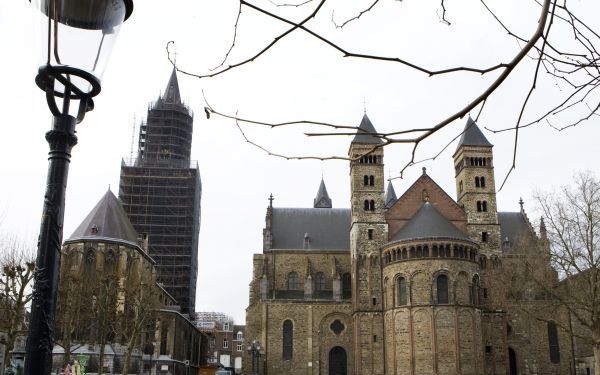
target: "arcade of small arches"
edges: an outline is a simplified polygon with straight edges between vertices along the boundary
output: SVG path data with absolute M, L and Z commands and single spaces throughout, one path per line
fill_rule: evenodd
M 458 174 L 463 168 L 468 166 L 479 167 L 492 167 L 492 157 L 465 157 L 455 165 L 455 172 Z
M 429 258 L 452 258 L 475 262 L 479 262 L 478 251 L 476 247 L 458 243 L 437 243 L 433 244 L 416 244 L 404 246 L 400 246 L 386 249 L 383 253 L 384 265 L 397 262 L 416 259 Z
M 364 155 L 366 156 L 361 156 L 358 160 L 359 165 L 360 164 L 382 164 L 382 155 Z
M 446 270 L 439 270 L 430 277 L 424 277 L 424 271 L 419 271 L 409 274 L 398 273 L 390 280 L 387 276 L 384 280 L 384 309 L 412 306 L 435 305 L 454 305 L 478 307 L 482 305 L 484 297 L 479 275 L 475 272 L 470 278 L 464 270 L 452 275 Z

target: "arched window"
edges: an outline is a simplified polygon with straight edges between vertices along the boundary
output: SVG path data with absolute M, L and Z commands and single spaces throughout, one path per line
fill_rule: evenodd
M 365 175 L 363 178 L 363 182 L 364 186 L 367 186 L 369 183 L 369 176 Z
M 369 210 L 371 211 L 375 211 L 375 204 L 374 200 L 370 200 L 369 203 Z
M 351 295 L 351 289 L 352 291 L 351 284 L 351 277 L 350 273 L 344 273 L 342 276 L 342 290 L 343 298 L 349 298 Z
M 480 187 L 480 179 L 479 177 L 475 177 L 475 185 L 476 187 Z
M 315 276 L 315 289 L 316 291 L 320 291 L 325 290 L 325 277 L 323 273 L 322 272 L 318 272 Z
M 445 304 L 449 303 L 449 300 L 448 295 L 449 297 L 448 288 L 448 279 L 446 275 L 439 275 L 437 278 L 436 282 L 437 290 L 437 303 L 440 304 Z
M 406 279 L 402 277 L 401 276 L 398 280 L 397 285 L 398 290 L 397 295 L 398 306 L 406 305 L 407 303 L 407 294 Z
M 486 178 L 482 176 L 481 178 L 480 176 L 480 187 L 485 188 L 486 186 L 485 179 Z
M 282 356 L 284 360 L 291 360 L 293 357 L 293 324 L 291 320 L 285 320 L 283 323 L 282 336 L 283 334 L 282 341 Z
M 482 212 L 482 203 L 481 201 L 477 201 L 476 204 L 477 208 L 477 212 Z
M 560 355 L 559 342 L 557 328 L 556 323 L 550 320 L 547 324 L 549 349 L 550 361 L 553 363 L 560 363 Z
M 486 201 L 482 201 L 481 203 L 482 207 L 482 211 L 485 212 L 487 212 L 487 203 Z
M 299 285 L 298 276 L 296 272 L 290 272 L 288 275 L 288 290 L 297 290 L 299 289 Z
M 364 209 L 365 211 L 369 211 L 369 200 L 365 200 L 364 203 Z
M 369 177 L 369 184 L 370 186 L 374 186 L 374 176 L 372 175 L 370 176 Z

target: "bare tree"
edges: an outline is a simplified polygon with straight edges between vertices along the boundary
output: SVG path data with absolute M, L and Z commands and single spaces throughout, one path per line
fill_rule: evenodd
M 510 264 L 506 282 L 511 299 L 517 307 L 531 318 L 540 321 L 551 322 L 571 336 L 577 338 L 587 346 L 593 348 L 596 375 L 600 374 L 600 182 L 590 172 L 576 174 L 572 186 L 565 186 L 556 192 L 544 192 L 536 193 L 535 198 L 543 214 L 540 231 L 541 241 L 536 243 L 527 238 L 519 247 L 527 249 Z
M 27 331 L 26 322 L 26 308 L 32 297 L 31 283 L 33 279 L 35 265 L 33 247 L 29 247 L 14 239 L 4 239 L 0 244 L 0 266 L 2 273 L 0 277 L 0 341 L 4 346 L 4 366 L 11 364 L 11 353 L 14 348 L 15 342 L 19 335 L 25 335 Z M 1 374 L 4 369 L 0 369 Z
M 160 307 L 158 288 L 153 284 L 148 284 L 143 281 L 136 285 L 131 285 L 126 289 L 124 303 L 124 309 L 121 315 L 121 331 L 126 351 L 122 372 L 123 375 L 127 375 L 129 370 L 132 354 L 135 349 L 140 349 L 145 343 L 143 339 L 146 333 L 153 333 L 157 317 L 157 312 Z
M 519 114 L 514 124 L 502 129 L 487 129 L 494 132 L 514 131 L 514 152 L 512 165 L 504 181 L 516 165 L 518 139 L 520 129 L 536 125 L 547 125 L 559 131 L 577 125 L 599 114 L 600 98 L 596 92 L 600 84 L 600 32 L 584 21 L 588 15 L 579 13 L 578 5 L 564 0 L 533 0 L 518 6 L 538 5 L 539 17 L 529 25 L 529 35 L 520 35 L 507 19 L 503 19 L 487 1 L 480 0 L 481 15 L 497 25 L 498 32 L 515 41 L 518 46 L 512 56 L 489 66 L 451 66 L 435 69 L 394 54 L 374 54 L 370 51 L 362 51 L 346 45 L 338 35 L 368 17 L 375 17 L 384 2 L 378 0 L 370 1 L 361 9 L 347 10 L 356 4 L 323 0 L 309 0 L 287 3 L 272 1 L 268 3 L 245 0 L 239 0 L 238 13 L 232 21 L 232 39 L 222 60 L 216 67 L 205 72 L 199 72 L 193 68 L 175 67 L 182 73 L 201 79 L 217 77 L 248 64 L 259 63 L 275 47 L 286 48 L 286 41 L 297 35 L 316 41 L 325 49 L 336 52 L 345 60 L 363 60 L 398 66 L 398 72 L 410 70 L 419 75 L 425 75 L 433 79 L 444 76 L 475 76 L 488 75 L 493 77 L 488 85 L 472 94 L 467 104 L 454 110 L 433 123 L 420 124 L 412 128 L 396 128 L 389 132 L 372 134 L 383 142 L 375 148 L 396 144 L 412 144 L 412 156 L 400 173 L 413 164 L 434 158 L 439 154 L 420 160 L 415 159 L 417 148 L 438 131 L 472 112 L 476 112 L 479 118 L 489 98 L 495 95 L 517 68 L 524 66 L 530 73 L 530 79 L 520 81 L 518 95 L 523 98 L 518 107 L 508 110 Z M 299 120 L 283 119 L 279 122 L 270 122 L 220 110 L 206 101 L 205 109 L 207 117 L 218 116 L 234 120 L 245 141 L 271 155 L 288 159 L 346 159 L 338 155 L 290 155 L 273 151 L 257 141 L 249 139 L 242 129 L 243 124 L 276 128 L 294 126 L 320 126 L 324 131 L 304 133 L 310 137 L 350 135 L 356 133 L 357 127 L 353 125 L 303 119 Z M 240 33 L 251 32 L 243 29 L 243 16 L 252 12 L 264 19 L 284 26 L 284 30 L 246 56 L 233 61 L 232 52 L 237 46 Z M 534 94 L 543 80 L 560 87 L 560 92 L 553 101 L 538 100 Z M 448 14 L 453 6 L 442 0 L 437 10 L 440 22 L 452 28 Z M 419 35 L 384 35 L 392 47 L 404 37 L 419 38 Z M 174 42 L 168 42 L 167 47 L 168 58 L 174 64 L 174 55 L 171 47 Z M 339 10 L 346 14 L 355 13 L 343 20 L 337 16 Z M 395 2 L 395 6 L 401 9 L 403 2 Z M 330 11 L 331 17 L 323 14 Z

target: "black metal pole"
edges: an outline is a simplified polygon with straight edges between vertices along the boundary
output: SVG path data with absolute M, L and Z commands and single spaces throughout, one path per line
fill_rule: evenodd
M 52 352 L 54 341 L 54 325 L 60 266 L 61 249 L 63 229 L 65 194 L 72 147 L 76 145 L 77 139 L 75 132 L 76 119 L 68 114 L 54 117 L 52 128 L 45 136 L 49 144 L 47 183 L 38 242 L 38 248 L 29 329 L 26 346 L 25 369 L 25 375 L 49 375 L 52 370 Z

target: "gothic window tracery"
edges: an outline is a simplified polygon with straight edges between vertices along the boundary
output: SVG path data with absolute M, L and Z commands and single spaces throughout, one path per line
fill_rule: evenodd
M 325 277 L 323 273 L 322 272 L 318 272 L 315 276 L 315 290 L 317 291 L 321 291 L 325 290 Z
M 296 272 L 290 272 L 288 275 L 288 290 L 298 290 L 299 288 L 299 281 L 298 276 Z

